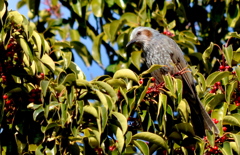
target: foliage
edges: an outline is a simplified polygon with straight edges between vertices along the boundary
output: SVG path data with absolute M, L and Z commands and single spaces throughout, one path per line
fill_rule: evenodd
M 43 1 L 50 8 L 39 11 L 40 1 L 22 0 L 18 2 L 18 8 L 27 5 L 29 9 L 28 19 L 16 11 L 7 11 L 7 2 L 0 0 L 0 49 L 2 53 L 0 59 L 1 85 L 0 89 L 2 96 L 0 100 L 1 114 L 0 118 L 1 126 L 0 143 L 3 154 L 132 154 L 136 153 L 151 154 L 157 151 L 161 154 L 240 154 L 239 135 L 240 78 L 239 57 L 239 41 L 240 35 L 236 32 L 229 33 L 230 26 L 238 31 L 239 26 L 239 1 L 154 1 L 148 0 L 136 1 L 108 0 L 104 1 L 100 0 L 85 1 L 75 0 L 66 1 L 62 0 Z M 197 82 L 197 91 L 206 109 L 210 114 L 220 131 L 219 135 L 214 134 L 210 131 L 206 131 L 206 137 L 202 138 L 195 136 L 190 119 L 190 113 L 187 101 L 182 96 L 182 81 L 169 75 L 164 77 L 165 81 L 161 86 L 155 84 L 149 73 L 162 66 L 156 64 L 147 70 L 140 63 L 140 53 L 136 47 L 130 57 L 130 50 L 126 52 L 125 46 L 128 41 L 129 34 L 133 28 L 140 25 L 159 29 L 179 43 L 186 55 L 186 59 L 192 64 L 199 65 L 190 67 Z M 78 66 L 73 62 L 72 49 L 76 50 L 86 66 L 90 66 L 93 60 L 102 66 L 100 47 L 102 44 L 108 53 L 110 65 L 106 69 L 107 75 L 100 76 L 91 81 L 87 81 L 84 74 Z M 80 42 L 80 36 L 90 38 L 93 42 L 92 53 Z M 72 16 L 66 20 L 61 17 L 61 6 L 67 7 Z M 95 18 L 97 28 L 90 24 L 88 17 L 93 14 Z M 59 33 L 62 41 L 57 41 L 56 34 Z M 118 46 L 117 50 L 112 46 L 115 42 Z M 73 29 L 77 22 L 79 28 Z

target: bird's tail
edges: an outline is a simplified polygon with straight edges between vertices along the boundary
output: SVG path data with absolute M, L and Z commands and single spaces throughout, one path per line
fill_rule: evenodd
M 203 106 L 199 98 L 198 99 L 198 100 L 202 116 L 203 116 L 204 124 L 205 129 L 207 129 L 213 131 L 214 129 L 214 133 L 218 134 L 219 132 L 219 130 L 215 124 L 212 120 L 211 118 Z

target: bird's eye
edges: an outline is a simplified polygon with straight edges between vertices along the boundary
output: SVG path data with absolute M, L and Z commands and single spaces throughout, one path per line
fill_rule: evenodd
M 141 31 L 139 31 L 138 30 L 137 35 L 141 35 Z

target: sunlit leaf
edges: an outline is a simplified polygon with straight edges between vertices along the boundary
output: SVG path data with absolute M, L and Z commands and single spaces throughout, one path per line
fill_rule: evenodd
M 133 135 L 132 139 L 134 140 L 138 139 L 148 141 L 158 145 L 164 148 L 164 149 L 168 149 L 168 146 L 163 138 L 156 134 L 148 132 L 140 132 L 142 133 L 138 133 L 134 135 Z

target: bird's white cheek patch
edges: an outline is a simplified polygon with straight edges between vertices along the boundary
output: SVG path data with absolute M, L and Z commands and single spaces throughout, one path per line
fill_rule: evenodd
M 151 31 L 147 30 L 143 30 L 142 33 L 144 35 L 148 37 L 149 39 L 152 38 L 153 35 Z

